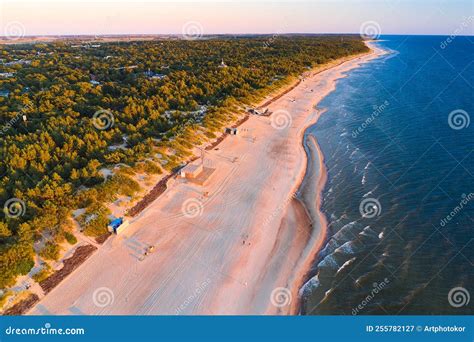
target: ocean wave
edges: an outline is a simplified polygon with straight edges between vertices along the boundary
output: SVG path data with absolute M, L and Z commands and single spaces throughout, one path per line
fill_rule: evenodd
M 319 277 L 320 276 L 316 275 L 315 276 L 311 278 L 300 288 L 299 292 L 299 296 L 302 298 L 306 297 L 312 294 L 313 291 L 317 289 L 320 285 Z
M 366 193 L 362 196 L 364 198 L 369 197 L 367 196 L 371 195 L 378 189 L 379 185 L 378 184 L 375 188 Z
M 318 264 L 318 268 L 338 269 L 340 267 L 336 260 L 334 255 L 332 254 L 331 254 L 327 256 Z
M 352 161 L 356 161 L 362 159 L 364 156 L 362 152 L 361 153 L 359 148 L 356 148 L 351 154 L 349 157 Z
M 370 228 L 370 226 L 366 226 L 359 234 L 360 235 L 375 239 L 378 237 L 375 231 Z
M 336 275 L 338 274 L 345 269 L 351 265 L 356 259 L 356 257 L 353 257 L 342 264 L 342 266 L 337 270 Z
M 354 236 L 353 230 L 357 225 L 357 221 L 352 221 L 352 222 L 345 224 L 342 228 L 341 226 L 340 230 L 333 235 L 333 238 L 339 241 L 340 242 L 344 242 L 350 240 L 352 236 Z
M 335 251 L 336 253 L 349 254 L 354 254 L 355 246 L 354 248 L 354 243 L 353 241 L 349 241 L 338 247 Z

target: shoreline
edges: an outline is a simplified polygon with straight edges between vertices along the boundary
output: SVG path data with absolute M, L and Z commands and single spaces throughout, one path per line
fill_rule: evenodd
M 289 91 L 280 96 L 269 106 L 275 114 L 275 109 L 286 109 L 292 113 L 288 127 L 284 129 L 272 129 L 269 118 L 252 116 L 242 124 L 240 137 L 229 137 L 221 142 L 218 149 L 213 149 L 206 153 L 205 164 L 218 170 L 208 185 L 201 187 L 179 180 L 174 180 L 161 196 L 138 215 L 122 235 L 112 237 L 81 266 L 81 274 L 75 271 L 29 312 L 37 315 L 45 312 L 52 314 L 173 314 L 179 307 L 179 314 L 254 314 L 295 313 L 299 307 L 294 300 L 290 308 L 269 307 L 270 292 L 281 285 L 291 288 L 295 299 L 316 254 L 325 221 L 320 215 L 310 219 L 320 229 L 309 229 L 307 215 L 315 216 L 312 206 L 293 198 L 293 194 L 301 188 L 310 165 L 303 140 L 307 128 L 313 125 L 321 114 L 313 107 L 335 88 L 335 84 L 345 73 L 374 55 L 372 51 L 326 65 Z M 97 289 L 108 288 L 114 295 L 116 304 L 99 308 L 90 301 Z M 318 189 L 308 192 L 310 197 L 319 194 L 324 186 L 324 172 L 323 157 L 319 150 Z M 199 215 L 192 217 L 183 216 L 183 205 L 191 200 L 199 207 Z M 143 259 L 137 258 L 137 250 L 147 245 L 154 245 L 157 251 Z M 191 303 L 186 300 L 197 288 L 199 292 Z M 316 197 L 315 206 L 320 208 Z
M 305 173 L 300 183 L 298 190 L 301 194 L 301 201 L 311 219 L 311 222 L 320 222 L 320 232 L 319 236 L 314 236 L 313 245 L 309 244 L 309 250 L 308 255 L 301 268 L 291 290 L 292 296 L 297 299 L 291 306 L 291 315 L 297 315 L 300 313 L 301 303 L 300 291 L 308 279 L 308 274 L 318 254 L 324 245 L 327 235 L 327 219 L 325 214 L 321 211 L 322 199 L 322 194 L 327 181 L 327 170 L 324 161 L 324 155 L 317 141 L 317 137 L 307 133 L 308 129 L 315 125 L 326 111 L 326 109 L 316 109 L 318 114 L 314 122 L 310 123 L 305 129 L 302 144 L 306 152 L 306 156 L 307 164 Z M 374 48 L 370 41 L 365 44 L 372 50 L 367 53 L 339 63 L 335 68 L 347 62 L 358 60 L 361 62 L 349 69 L 340 73 L 340 77 L 331 80 L 333 84 L 332 88 L 321 100 L 336 90 L 336 82 L 342 78 L 347 77 L 347 72 L 360 66 L 386 53 L 386 52 L 378 48 Z M 315 170 L 314 161 L 318 164 L 317 171 Z M 316 187 L 313 191 L 314 184 Z M 314 106 L 316 107 L 320 101 Z

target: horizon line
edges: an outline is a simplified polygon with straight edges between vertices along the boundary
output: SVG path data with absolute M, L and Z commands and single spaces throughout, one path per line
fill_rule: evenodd
M 182 33 L 105 33 L 100 34 L 86 33 L 65 33 L 63 34 L 29 34 L 9 40 L 20 40 L 25 38 L 46 37 L 100 37 L 123 36 L 174 36 L 179 37 L 185 35 Z M 326 32 L 291 32 L 283 33 L 279 32 L 259 33 L 250 32 L 246 33 L 211 33 L 201 34 L 198 38 L 218 35 L 223 36 L 235 36 L 254 35 L 267 36 L 269 35 L 274 36 L 297 35 L 346 35 L 361 36 L 360 32 L 342 32 L 338 33 Z M 467 37 L 474 37 L 474 34 L 464 34 L 460 35 L 456 34 L 440 34 L 418 33 L 387 33 L 385 34 L 381 34 L 377 37 L 388 36 L 444 36 Z M 7 38 L 9 36 L 0 35 L 0 39 Z

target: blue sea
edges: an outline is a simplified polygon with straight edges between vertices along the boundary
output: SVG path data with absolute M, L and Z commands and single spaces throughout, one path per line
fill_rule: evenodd
M 474 314 L 474 147 L 474 37 L 408 36 L 382 36 L 376 44 L 390 53 L 349 72 L 348 77 L 338 81 L 337 88 L 318 105 L 326 111 L 308 133 L 316 137 L 324 155 L 328 178 L 323 194 L 322 211 L 328 219 L 328 234 L 325 246 L 317 258 L 302 292 L 302 314 L 314 315 L 325 314 L 363 315 L 370 314 Z

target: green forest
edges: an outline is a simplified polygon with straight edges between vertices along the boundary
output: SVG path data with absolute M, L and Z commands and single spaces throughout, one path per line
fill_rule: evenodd
M 122 195 L 132 196 L 140 189 L 133 176 L 136 172 L 155 173 L 169 172 L 190 156 L 192 147 L 215 139 L 227 124 L 236 120 L 247 106 L 291 81 L 308 69 L 341 57 L 369 51 L 359 36 L 261 36 L 257 37 L 219 37 L 195 40 L 174 39 L 124 42 L 82 42 L 65 40 L 48 43 L 5 45 L 0 47 L 0 202 L 3 209 L 0 213 L 0 289 L 13 285 L 18 275 L 26 274 L 34 267 L 36 255 L 45 260 L 57 260 L 59 253 L 59 244 L 65 242 L 74 244 L 76 240 L 71 222 L 73 211 L 82 207 L 86 212 L 78 220 L 86 235 L 98 236 L 106 232 L 109 212 L 105 204 Z M 98 170 L 121 165 L 120 170 L 106 179 Z M 40 250 L 33 246 L 40 240 L 44 241 Z

